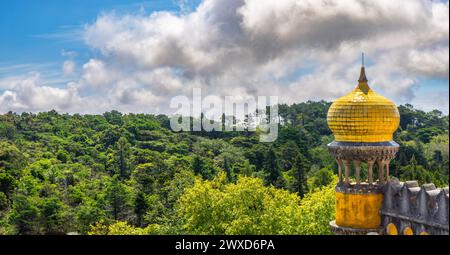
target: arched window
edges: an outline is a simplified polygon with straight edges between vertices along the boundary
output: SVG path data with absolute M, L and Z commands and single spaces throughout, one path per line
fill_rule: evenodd
M 398 231 L 396 226 L 394 225 L 396 224 L 390 223 L 389 223 L 386 228 L 386 231 L 388 235 L 398 235 Z
M 406 227 L 403 231 L 403 235 L 414 235 L 414 232 L 411 227 Z

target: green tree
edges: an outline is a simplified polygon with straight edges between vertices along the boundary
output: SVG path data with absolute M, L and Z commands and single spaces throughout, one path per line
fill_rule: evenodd
M 1 212 L 6 210 L 8 209 L 10 205 L 8 204 L 10 203 L 6 195 L 4 194 L 6 193 L 0 192 L 0 216 L 1 218 L 2 214 Z
M 225 158 L 224 161 L 223 170 L 224 168 L 227 178 L 228 182 L 232 182 L 233 178 L 232 173 L 232 171 L 228 162 L 227 158 Z
M 319 188 L 323 186 L 329 185 L 334 179 L 335 177 L 332 170 L 325 168 L 323 168 L 319 170 L 314 172 L 308 180 L 308 183 L 310 187 L 310 189 L 314 189 Z
M 149 194 L 155 192 L 159 187 L 157 183 L 158 168 L 152 163 L 144 163 L 146 164 L 141 164 L 136 167 L 132 174 L 132 178 L 131 178 L 137 185 L 137 189 L 140 191 L 144 192 L 145 194 Z
M 4 194 L 6 196 L 10 196 L 14 189 L 16 185 L 16 182 L 14 178 L 11 174 L 7 173 L 4 173 L 0 172 L 0 192 Z
M 5 172 L 17 178 L 21 174 L 20 172 L 23 168 L 25 166 L 26 160 L 23 154 L 15 145 L 8 142 L 2 141 L 0 139 L 0 173 Z
M 38 207 L 40 211 L 40 218 L 41 218 L 40 222 L 42 225 L 42 231 L 46 234 L 65 234 L 66 229 L 65 225 L 67 224 L 65 215 L 65 209 L 63 204 L 59 198 L 55 197 L 43 198 L 39 203 Z
M 14 202 L 11 211 L 8 215 L 9 222 L 14 226 L 18 234 L 38 234 L 39 232 L 38 226 L 39 226 L 40 213 L 39 209 L 36 205 L 37 197 L 31 197 L 23 195 L 16 195 L 13 200 Z
M 275 186 L 276 187 L 280 187 L 281 177 L 280 173 L 280 169 L 277 156 L 274 150 L 271 146 L 267 152 L 265 159 L 264 166 L 265 171 L 267 172 L 267 176 L 266 181 L 267 183 Z
M 400 170 L 400 178 L 403 180 L 417 180 L 420 184 L 424 184 L 433 182 L 437 182 L 436 181 L 432 174 L 428 171 L 422 166 L 417 164 L 417 162 L 414 156 L 410 159 L 410 164 L 406 166 L 401 167 Z
M 110 225 L 106 225 L 101 222 L 96 223 L 87 234 L 92 235 L 151 235 L 164 234 L 164 229 L 162 226 L 155 224 L 150 225 L 144 228 L 137 228 L 130 225 L 126 222 L 122 221 L 118 221 Z
M 299 235 L 331 235 L 332 233 L 329 226 L 329 222 L 335 218 L 335 187 L 337 182 L 337 178 L 333 178 L 335 179 L 328 185 L 315 190 L 309 193 L 301 200 L 300 209 L 297 213 L 300 215 L 300 223 L 295 227 L 296 229 L 294 232 Z
M 295 142 L 291 141 L 287 141 L 286 143 L 281 146 L 281 161 L 282 169 L 285 171 L 291 170 L 295 164 L 295 160 L 300 152 L 298 147 Z
M 115 176 L 108 185 L 105 191 L 106 192 L 105 197 L 107 204 L 107 209 L 111 214 L 114 220 L 121 220 L 125 219 L 128 215 L 130 196 L 129 192 L 126 186 L 120 182 Z
M 116 144 L 116 149 L 114 154 L 115 156 L 115 162 L 117 166 L 119 171 L 119 175 L 121 179 L 125 179 L 129 176 L 130 164 L 130 156 L 131 152 L 130 149 L 130 145 L 125 137 L 121 137 Z
M 306 193 L 308 189 L 307 181 L 306 178 L 306 174 L 308 171 L 310 167 L 308 160 L 300 153 L 295 158 L 293 167 L 291 171 L 293 176 L 294 176 L 294 181 L 291 188 L 292 191 L 298 193 L 298 194 L 302 199 Z
M 90 226 L 98 222 L 107 220 L 107 212 L 103 209 L 101 204 L 96 199 L 92 198 L 85 198 L 83 202 L 77 207 L 75 212 L 76 214 L 76 221 L 77 225 L 76 229 L 83 234 L 87 233 L 90 229 Z
M 299 200 L 297 196 L 286 191 L 277 189 L 273 187 L 265 187 L 261 179 L 255 178 L 243 177 L 239 178 L 236 184 L 233 183 L 225 184 L 226 175 L 220 174 L 217 178 L 212 181 L 198 181 L 192 188 L 188 188 L 185 193 L 180 199 L 178 215 L 185 221 L 184 229 L 189 234 L 287 234 L 292 229 L 288 226 L 295 226 L 299 221 L 294 212 L 299 209 Z
M 137 226 L 141 226 L 143 217 L 148 208 L 147 202 L 145 196 L 146 195 L 142 192 L 138 192 L 135 198 L 134 205 L 134 212 L 136 216 L 136 224 Z
M 123 117 L 121 113 L 115 110 L 114 110 L 110 112 L 105 112 L 103 115 L 108 122 L 109 123 L 113 125 L 122 126 L 124 122 L 123 119 Z
M 203 179 L 209 179 L 213 178 L 214 174 L 215 174 L 216 170 L 212 162 L 213 161 L 208 158 L 202 157 L 198 155 L 194 155 L 192 159 L 192 167 L 193 171 L 196 175 L 200 175 Z

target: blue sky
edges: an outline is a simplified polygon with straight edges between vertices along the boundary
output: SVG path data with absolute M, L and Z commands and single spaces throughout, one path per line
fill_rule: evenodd
M 199 86 L 210 94 L 225 95 L 232 92 L 243 96 L 278 95 L 282 104 L 323 99 L 331 101 L 351 90 L 355 85 L 360 67 L 360 52 L 366 52 L 368 77 L 373 88 L 398 104 L 411 103 L 424 110 L 439 109 L 448 114 L 448 50 L 448 0 L 370 1 L 370 9 L 367 0 L 331 0 L 327 2 L 308 0 L 301 1 L 291 0 L 276 1 L 266 0 L 169 0 L 136 1 L 114 0 L 13 0 L 2 1 L 0 11 L 0 111 L 44 111 L 54 109 L 63 112 L 100 113 L 107 110 L 116 109 L 126 112 L 167 112 L 169 100 L 178 95 L 189 95 L 192 86 Z M 377 17 L 382 14 L 386 19 L 372 19 L 371 13 Z M 361 18 L 360 13 L 367 13 L 367 17 Z
M 127 13 L 139 12 L 142 8 L 149 13 L 160 10 L 179 12 L 180 8 L 179 2 L 174 0 L 129 1 L 125 0 L 41 0 L 10 0 L 1 2 L 0 17 L 0 29 L 2 33 L 0 43 L 0 66 L 19 66 L 14 71 L 20 72 L 29 70 L 32 66 L 39 69 L 50 69 L 60 65 L 66 58 L 61 52 L 66 51 L 74 51 L 78 53 L 77 61 L 82 62 L 90 57 L 92 53 L 82 39 L 82 30 L 85 25 L 94 22 L 100 13 L 112 11 Z M 193 9 L 198 1 L 189 1 Z M 5 75 L 0 68 L 0 76 Z

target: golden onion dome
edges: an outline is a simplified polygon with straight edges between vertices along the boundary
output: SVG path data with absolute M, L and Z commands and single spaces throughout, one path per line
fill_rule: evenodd
M 350 93 L 336 100 L 331 106 L 328 112 L 327 121 L 329 127 L 332 131 L 337 142 L 385 142 L 393 140 L 393 134 L 399 126 L 400 118 L 399 112 L 395 104 L 391 101 L 372 90 L 368 85 L 364 65 L 361 69 L 361 73 L 358 86 Z

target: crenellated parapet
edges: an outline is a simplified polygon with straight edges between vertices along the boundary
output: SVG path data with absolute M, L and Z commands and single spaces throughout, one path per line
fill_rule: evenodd
M 426 184 L 420 187 L 416 181 L 399 182 L 395 177 L 384 186 L 384 198 L 381 212 L 382 220 L 383 234 L 396 235 L 449 235 L 449 196 L 448 187 L 443 189 L 436 188 L 434 184 Z

